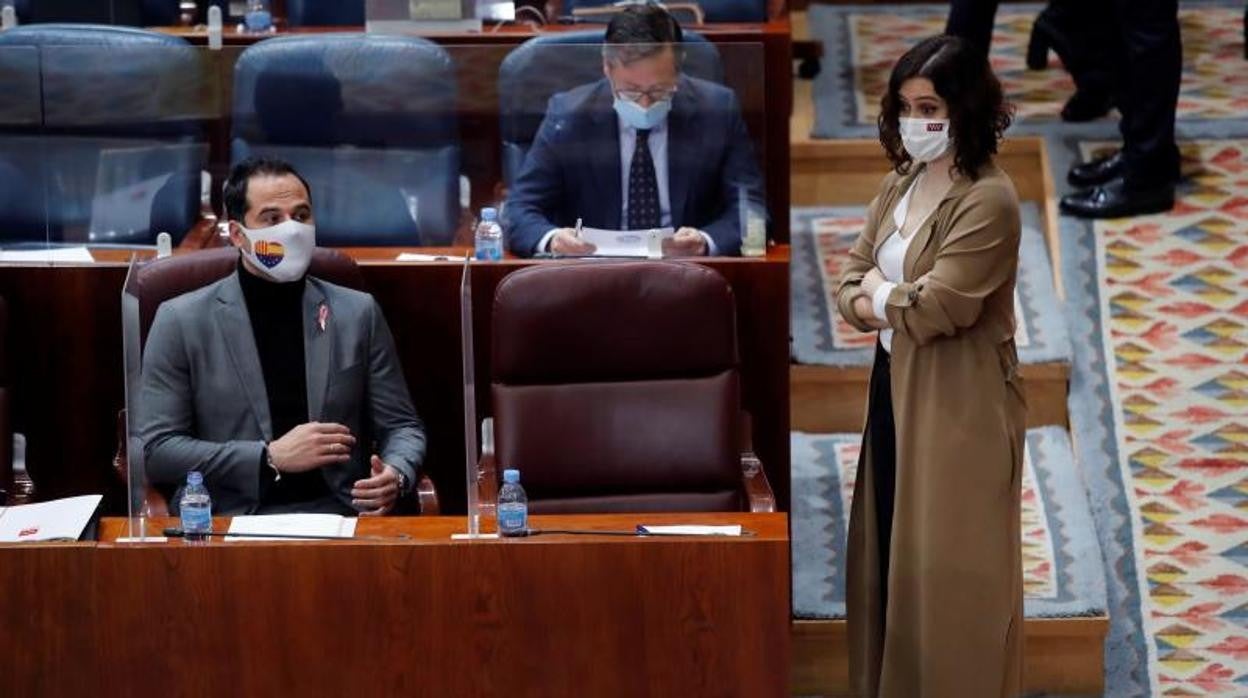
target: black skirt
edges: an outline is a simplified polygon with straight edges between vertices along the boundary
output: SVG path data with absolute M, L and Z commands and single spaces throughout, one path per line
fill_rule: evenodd
M 888 580 L 896 479 L 896 436 L 891 394 L 890 354 L 877 342 L 874 366 L 870 376 L 867 437 L 870 454 L 876 507 L 881 588 L 880 592 L 882 617 L 886 617 Z

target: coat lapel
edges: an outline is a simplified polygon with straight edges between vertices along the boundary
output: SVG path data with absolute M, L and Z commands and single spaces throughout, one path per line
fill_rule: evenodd
M 248 312 L 238 277 L 237 271 L 223 282 L 217 295 L 218 305 L 215 310 L 215 320 L 239 380 L 242 390 L 250 405 L 266 441 L 273 439 L 267 392 Z
M 320 421 L 324 404 L 333 352 L 334 318 L 326 297 L 318 282 L 309 276 L 304 290 L 302 307 L 305 349 L 305 361 L 307 400 L 310 421 Z
M 584 144 L 588 157 L 587 162 L 591 170 L 596 189 L 592 197 L 597 200 L 594 208 L 604 207 L 603 228 L 614 230 L 621 229 L 622 194 L 620 140 L 617 116 L 613 106 L 613 98 L 609 82 L 603 78 L 592 99 L 589 113 L 590 131 Z
M 915 280 L 914 267 L 917 261 L 932 241 L 936 224 L 944 215 L 943 210 L 948 202 L 961 196 L 971 186 L 971 179 L 961 177 L 952 184 L 934 210 L 915 234 L 915 238 L 908 247 L 903 264 L 903 272 L 906 280 Z

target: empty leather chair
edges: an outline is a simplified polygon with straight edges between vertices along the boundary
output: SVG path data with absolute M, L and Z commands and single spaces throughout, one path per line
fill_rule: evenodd
M 239 253 L 234 247 L 228 247 L 176 255 L 143 263 L 138 269 L 128 292 L 137 297 L 140 345 L 144 344 L 161 303 L 214 282 L 234 272 L 238 263 Z M 335 250 L 317 247 L 314 251 L 308 274 L 335 284 L 364 291 L 364 277 L 353 259 Z M 421 514 L 436 515 L 439 509 L 436 491 L 427 474 L 421 473 L 415 489 Z M 123 483 L 127 482 L 129 468 L 125 411 L 119 417 L 118 451 L 114 459 L 114 471 Z M 163 515 L 167 510 L 166 498 L 169 493 L 163 493 L 149 487 L 145 503 L 151 515 Z
M 527 40 L 509 53 L 500 65 L 498 86 L 500 105 L 500 123 L 504 182 L 509 185 L 520 168 L 542 122 L 550 98 L 557 93 L 602 79 L 602 45 L 605 35 L 604 29 L 550 34 Z M 702 36 L 693 32 L 684 32 L 685 59 L 681 70 L 688 75 L 716 82 L 723 82 L 723 70 L 717 48 Z
M 365 22 L 365 0 L 286 0 L 287 25 L 291 27 L 316 26 L 363 26 Z
M 329 34 L 279 37 L 257 43 L 244 51 L 235 66 L 232 159 L 237 162 L 251 155 L 275 156 L 289 161 L 310 184 L 319 244 L 334 246 L 369 245 L 449 245 L 459 221 L 459 190 L 460 152 L 456 108 L 456 78 L 449 54 L 430 41 L 413 37 L 354 34 Z
M 0 196 L 0 242 L 153 243 L 157 232 L 168 231 L 177 243 L 196 223 L 200 214 L 200 173 L 207 161 L 205 94 L 211 93 L 198 51 L 181 38 L 132 28 L 90 25 L 46 24 L 23 26 L 0 33 L 0 85 L 16 85 L 21 96 L 0 109 L 0 170 L 21 172 L 16 184 L 21 195 Z
M 757 459 L 749 450 L 748 422 L 741 410 L 735 308 L 731 287 L 720 274 L 705 266 L 680 262 L 543 263 L 510 274 L 497 286 L 492 314 L 492 406 L 494 451 L 483 458 L 483 502 L 493 502 L 499 469 L 519 468 L 532 513 L 774 510 L 774 499 Z

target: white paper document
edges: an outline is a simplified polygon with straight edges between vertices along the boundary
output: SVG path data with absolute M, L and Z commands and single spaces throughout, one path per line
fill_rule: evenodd
M 329 514 L 276 514 L 270 515 L 236 516 L 232 518 L 227 534 L 249 534 L 245 537 L 226 536 L 225 540 L 230 541 L 282 540 L 287 540 L 286 536 L 318 536 L 348 539 L 354 537 L 357 518 Z
M 742 532 L 742 525 L 646 525 L 638 527 L 638 533 L 643 534 L 705 536 L 740 536 Z
M 0 543 L 64 540 L 77 541 L 102 500 L 102 495 L 86 495 L 39 503 L 5 508 L 0 507 Z
M 583 240 L 596 246 L 595 255 L 608 256 L 625 256 L 658 258 L 662 256 L 662 241 L 674 236 L 674 229 L 669 227 L 649 230 L 630 230 L 616 231 L 582 227 L 580 235 Z
M 75 247 L 21 250 L 0 250 L 0 263 L 93 263 L 94 259 L 86 246 Z
M 461 261 L 462 257 L 457 257 L 453 258 L 446 255 L 433 255 L 429 254 L 404 252 L 397 255 L 396 262 L 423 262 L 446 261 Z

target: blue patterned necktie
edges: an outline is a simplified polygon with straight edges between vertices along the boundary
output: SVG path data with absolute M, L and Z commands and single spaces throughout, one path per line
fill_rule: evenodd
M 660 227 L 660 201 L 654 163 L 648 145 L 649 130 L 637 130 L 635 147 L 629 170 L 628 213 L 628 228 L 632 230 L 647 230 Z

